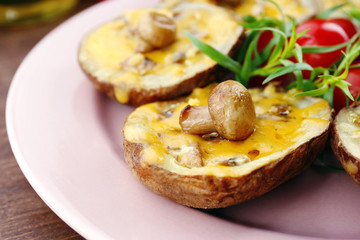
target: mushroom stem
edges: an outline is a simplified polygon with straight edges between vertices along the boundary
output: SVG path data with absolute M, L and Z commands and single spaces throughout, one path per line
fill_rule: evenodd
M 179 122 L 184 132 L 191 134 L 195 134 L 200 135 L 207 134 L 212 132 L 216 132 L 215 126 L 208 109 L 208 106 L 192 106 L 188 105 L 181 111 Z

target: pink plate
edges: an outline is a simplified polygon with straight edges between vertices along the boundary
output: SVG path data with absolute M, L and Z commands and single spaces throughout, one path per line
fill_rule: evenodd
M 127 1 L 123 0 L 101 3 L 75 16 L 54 30 L 39 43 L 25 59 L 15 75 L 8 97 L 6 117 L 9 137 L 16 159 L 26 177 L 36 191 L 55 213 L 74 229 L 87 239 L 220 239 L 273 239 L 360 238 L 360 232 L 360 189 L 347 174 L 314 167 L 263 197 L 232 207 L 218 210 L 202 211 L 182 206 L 155 194 L 139 183 L 131 173 L 124 160 L 123 153 L 121 128 L 126 117 L 133 108 L 116 103 L 97 92 L 81 71 L 77 62 L 77 48 L 82 36 L 91 29 L 102 23 L 115 17 L 125 9 L 144 7 L 153 4 L 155 0 L 148 1 L 138 0 Z

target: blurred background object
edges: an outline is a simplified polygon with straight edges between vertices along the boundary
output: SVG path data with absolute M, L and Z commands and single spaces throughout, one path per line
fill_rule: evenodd
M 79 0 L 0 0 L 0 27 L 25 26 L 32 25 L 36 23 L 39 23 L 55 19 L 62 16 L 70 11 L 75 7 Z
M 1 21 L 0 26 L 0 240 L 28 239 L 34 240 L 53 239 L 61 239 L 84 240 L 81 236 L 64 223 L 39 197 L 27 181 L 20 169 L 15 159 L 10 146 L 5 125 L 5 110 L 7 93 L 14 74 L 19 65 L 23 59 L 34 46 L 47 34 L 68 18 L 85 9 L 94 5 L 100 1 L 97 0 L 78 0 L 65 11 L 60 14 L 47 18 L 30 22 L 7 24 L 11 27 L 5 27 Z M 67 0 L 0 0 L 0 9 L 5 5 L 13 4 L 21 2 L 35 3 L 36 2 L 54 2 L 58 4 L 70 1 Z

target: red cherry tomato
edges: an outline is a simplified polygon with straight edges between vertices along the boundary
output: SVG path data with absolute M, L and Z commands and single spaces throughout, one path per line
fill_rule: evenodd
M 259 37 L 257 44 L 257 49 L 258 53 L 261 53 L 266 47 L 269 43 L 273 37 L 273 35 L 272 31 L 268 30 L 267 30 L 263 32 L 262 32 Z
M 359 93 L 360 89 L 360 68 L 353 68 L 355 69 L 350 69 L 347 78 L 344 80 L 351 84 L 351 86 L 349 86 L 349 90 L 354 99 L 356 99 Z M 346 106 L 346 99 L 344 94 L 341 89 L 335 87 L 334 91 L 333 106 L 336 112 L 340 111 L 342 108 Z M 349 103 L 353 102 L 350 99 Z
M 330 46 L 339 44 L 347 41 L 350 39 L 347 34 L 345 30 L 339 25 L 337 23 L 326 20 L 320 19 L 311 19 L 299 25 L 296 29 L 297 32 L 301 32 L 308 29 L 310 30 L 306 33 L 309 37 L 304 36 L 299 38 L 296 42 L 301 46 Z M 327 68 L 329 67 L 340 59 L 345 48 L 331 52 L 319 54 L 320 53 L 308 54 L 304 54 L 304 61 L 313 67 L 323 67 Z
M 336 24 L 343 28 L 343 29 L 346 33 L 349 38 L 351 38 L 357 33 L 357 29 L 351 20 L 343 18 L 335 18 L 328 21 Z

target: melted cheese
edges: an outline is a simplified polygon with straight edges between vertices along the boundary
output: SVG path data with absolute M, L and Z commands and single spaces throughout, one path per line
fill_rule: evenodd
M 129 88 L 150 89 L 156 89 L 174 85 L 214 66 L 215 62 L 196 48 L 184 33 L 185 30 L 227 55 L 242 33 L 243 28 L 239 26 L 231 14 L 223 8 L 208 4 L 200 3 L 182 3 L 170 9 L 165 8 L 130 10 L 125 12 L 115 20 L 104 24 L 87 35 L 82 42 L 79 53 L 79 60 L 85 70 L 102 82 L 107 82 L 115 85 L 115 94 L 118 101 L 124 103 L 128 101 Z M 141 16 L 148 11 L 155 11 L 173 17 L 176 24 L 176 41 L 169 46 L 143 54 L 135 52 L 140 40 L 136 31 L 136 27 Z
M 194 102 L 198 105 L 206 105 L 208 96 L 214 84 L 202 89 L 195 89 L 191 95 L 176 101 L 148 104 L 138 108 L 129 116 L 124 128 L 124 134 L 127 140 L 144 144 L 144 150 L 143 161 L 149 163 L 158 165 L 175 173 L 192 175 L 201 174 L 224 176 L 238 176 L 247 173 L 253 169 L 258 168 L 285 155 L 307 140 L 322 133 L 329 125 L 331 117 L 331 110 L 326 100 L 315 98 L 294 98 L 295 91 L 287 94 L 276 92 L 273 86 L 269 86 L 265 91 L 255 90 L 250 90 L 256 109 L 257 117 L 254 133 L 244 141 L 231 141 L 219 138 L 211 139 L 206 139 L 201 136 L 183 133 L 179 124 L 179 116 L 182 109 L 188 104 Z M 204 167 L 187 168 L 178 163 L 178 150 L 193 144 L 198 143 L 201 150 Z M 239 166 L 228 167 L 221 164 L 224 160 L 230 159 L 238 156 L 251 160 L 245 161 Z M 273 111 L 275 106 L 290 106 L 289 114 L 284 116 Z M 140 128 L 143 134 L 139 134 Z

